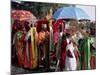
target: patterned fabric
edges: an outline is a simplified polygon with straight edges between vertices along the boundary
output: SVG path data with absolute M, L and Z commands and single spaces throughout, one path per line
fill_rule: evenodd
M 18 60 L 18 65 L 22 67 L 24 66 L 24 54 L 23 56 L 24 50 L 24 35 L 22 31 L 18 31 L 18 33 L 17 31 L 15 35 L 16 35 L 15 39 L 16 38 L 15 42 L 16 52 Z
M 38 35 L 36 31 L 35 32 L 35 27 L 32 27 L 28 33 L 29 36 L 27 41 L 29 42 L 26 42 L 26 48 L 27 46 L 26 51 L 28 64 L 28 68 L 33 69 L 37 67 L 38 62 L 38 58 L 37 54 L 38 52 L 37 51 L 37 47 Z
M 32 64 L 32 68 L 36 68 L 37 64 L 37 46 L 36 42 L 37 34 L 35 30 L 35 27 L 33 27 L 33 29 L 32 27 L 30 31 L 31 33 L 31 42 L 32 54 L 32 61 L 31 59 Z
M 47 31 L 41 31 L 39 34 L 38 38 L 40 39 L 38 39 L 39 43 L 38 45 L 39 55 L 39 63 L 40 65 L 44 65 L 44 67 L 49 67 L 49 32 Z

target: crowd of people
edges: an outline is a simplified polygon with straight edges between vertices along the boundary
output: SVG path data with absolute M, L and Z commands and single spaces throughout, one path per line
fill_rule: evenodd
M 61 24 L 59 20 L 57 23 L 55 21 L 53 24 L 52 20 L 48 21 L 46 22 L 48 23 L 40 23 L 40 26 L 38 23 L 39 21 L 35 22 L 37 23 L 32 23 L 24 21 L 15 20 L 13 24 L 12 25 L 12 39 L 11 43 L 12 47 L 12 64 L 15 65 L 15 63 L 18 67 L 32 69 L 38 68 L 39 70 L 39 67 L 43 67 L 46 71 L 49 71 L 53 66 L 56 72 L 57 71 L 65 71 L 80 70 L 91 69 L 95 69 L 95 61 L 96 63 L 95 56 L 96 49 L 95 44 L 95 36 L 91 36 L 90 37 L 91 33 L 94 33 L 91 35 L 95 35 L 95 29 L 91 29 L 90 27 L 88 31 L 83 27 L 77 28 L 74 22 L 72 26 L 70 21 L 62 21 Z M 81 23 L 76 23 L 79 24 Z

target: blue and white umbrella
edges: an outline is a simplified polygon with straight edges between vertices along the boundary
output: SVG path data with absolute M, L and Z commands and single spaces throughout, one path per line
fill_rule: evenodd
M 69 19 L 82 20 L 90 20 L 90 17 L 86 14 L 88 13 L 84 12 L 82 9 L 75 7 L 62 7 L 64 8 L 60 8 L 54 13 L 53 18 L 57 20 L 60 19 Z

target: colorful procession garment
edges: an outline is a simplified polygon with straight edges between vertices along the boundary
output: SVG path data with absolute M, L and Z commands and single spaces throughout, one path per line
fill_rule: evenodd
M 85 61 L 85 69 L 90 69 L 90 40 L 91 39 L 87 38 L 85 40 L 84 50 L 84 54 L 86 55 L 84 55 Z
M 54 32 L 53 37 L 54 44 L 58 43 L 59 39 L 59 32 L 55 31 L 57 32 Z
M 50 64 L 49 59 L 50 45 L 50 39 L 49 32 L 47 30 L 45 33 L 45 43 L 44 41 L 45 49 L 45 56 L 44 67 L 45 67 L 48 72 L 49 70 L 50 65 L 49 62 Z
M 37 44 L 36 43 L 37 39 L 36 41 L 37 36 L 36 29 L 37 28 L 33 27 L 31 29 L 31 39 L 32 51 L 32 57 L 33 55 L 32 62 L 33 65 L 32 66 L 34 69 L 37 65 Z
M 81 68 L 79 69 L 88 69 L 89 71 L 90 67 L 90 59 L 91 55 L 90 48 L 91 41 L 92 43 L 91 37 L 87 37 L 89 38 L 85 37 L 81 42 L 82 42 L 79 46 L 80 53 L 81 53 L 80 66 Z
M 77 65 L 76 58 L 74 53 L 75 49 L 73 45 L 73 41 L 72 43 L 71 39 L 66 39 L 67 43 L 66 50 L 66 54 L 65 65 L 65 69 L 66 71 L 75 70 L 77 69 Z
M 18 31 L 17 33 L 16 31 L 15 38 L 16 38 L 15 41 L 16 53 L 18 60 L 18 65 L 21 67 L 25 66 L 24 65 L 24 54 L 23 56 L 24 50 L 24 35 L 22 31 Z
M 65 38 L 62 42 L 61 47 L 61 65 L 60 63 L 61 72 L 65 67 L 65 62 L 66 54 L 66 50 L 67 42 Z
M 62 32 L 58 32 L 58 36 L 55 37 L 58 37 L 58 42 L 56 44 L 58 45 L 54 47 L 56 47 L 56 63 L 57 61 L 56 70 L 54 71 L 60 70 L 61 65 L 60 67 L 61 60 L 60 62 L 61 56 L 62 50 L 61 52 L 62 48 L 61 47 L 62 43 L 62 39 L 63 33 Z
M 84 44 L 85 52 L 85 56 L 84 54 L 85 62 L 85 69 L 91 69 L 91 64 L 90 66 L 91 61 L 90 63 L 91 56 L 91 54 L 90 50 L 91 52 L 90 46 L 94 41 L 95 43 L 95 38 L 89 37 L 87 38 L 85 38 L 85 46 Z
M 39 64 L 42 64 L 44 57 L 44 47 L 45 49 L 44 45 L 45 33 L 46 32 L 42 31 L 40 33 L 39 31 L 38 40 L 38 45 L 39 57 Z
M 49 32 L 47 31 L 41 31 L 39 34 L 39 41 L 38 39 L 39 43 L 39 63 L 40 65 L 44 65 L 44 67 L 49 67 Z
M 84 42 L 84 39 L 79 39 L 78 43 L 78 47 L 81 57 L 80 55 L 79 59 L 80 64 L 79 69 L 83 70 L 81 69 L 83 69 L 84 59 L 84 50 L 83 46 Z
M 95 69 L 96 67 L 96 38 L 95 37 L 91 37 L 90 40 L 91 40 L 90 49 L 91 54 L 90 55 L 90 69 Z
M 54 47 L 53 34 L 53 30 L 51 25 L 52 25 L 51 23 L 49 27 L 50 29 L 50 37 L 49 35 L 50 39 L 50 43 L 49 54 L 49 62 L 50 60 L 49 64 L 50 62 L 50 67 L 54 67 L 56 64 L 56 54 L 55 56 L 56 52 L 56 49 L 55 51 Z
M 26 48 L 27 52 L 26 50 L 27 54 L 27 58 L 29 59 L 27 59 L 29 64 L 29 68 L 32 69 L 36 68 L 38 64 L 38 59 L 37 52 L 38 54 L 37 49 L 37 42 L 38 36 L 36 30 L 36 28 L 34 27 L 32 27 L 29 32 L 28 35 L 29 35 L 28 38 L 29 36 L 27 44 L 27 50 Z

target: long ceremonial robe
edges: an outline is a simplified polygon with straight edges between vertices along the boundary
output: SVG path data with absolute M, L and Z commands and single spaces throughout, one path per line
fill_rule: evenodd
M 23 32 L 24 31 L 20 31 L 20 30 L 16 32 L 15 37 L 15 43 L 16 53 L 18 60 L 18 64 L 20 67 L 24 67 L 24 48 L 25 50 L 24 43 L 25 36 Z
M 37 67 L 38 63 L 38 55 L 36 54 L 38 54 L 37 50 L 37 46 L 38 36 L 37 32 L 34 30 L 36 30 L 35 27 L 33 27 L 29 30 L 28 34 L 27 38 L 28 36 L 28 42 L 26 42 L 26 56 L 28 64 L 28 68 L 33 69 Z

